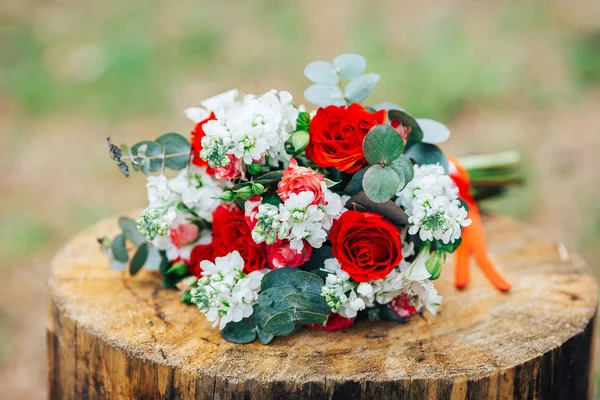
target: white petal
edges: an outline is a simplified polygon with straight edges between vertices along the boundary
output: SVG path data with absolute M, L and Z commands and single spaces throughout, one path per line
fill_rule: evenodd
M 191 120 L 195 123 L 197 123 L 209 117 L 210 113 L 206 110 L 202 108 L 196 107 L 194 108 L 189 108 L 185 110 L 184 111 L 185 114 L 187 118 Z

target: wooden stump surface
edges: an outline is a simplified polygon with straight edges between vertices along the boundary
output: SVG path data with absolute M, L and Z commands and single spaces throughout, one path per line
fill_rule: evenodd
M 391 398 L 495 398 L 584 398 L 591 393 L 592 338 L 596 312 L 598 286 L 590 270 L 582 260 L 533 229 L 503 217 L 487 217 L 484 222 L 492 258 L 513 284 L 512 292 L 505 294 L 496 291 L 473 264 L 472 281 L 462 292 L 453 287 L 453 263 L 450 257 L 436 286 L 444 298 L 439 314 L 413 318 L 408 324 L 358 322 L 351 329 L 329 333 L 303 330 L 288 337 L 276 338 L 268 347 L 260 344 L 239 345 L 226 342 L 197 309 L 180 303 L 177 291 L 159 289 L 159 274 L 143 271 L 135 278 L 111 270 L 96 241 L 97 237 L 115 233 L 117 228 L 116 218 L 105 220 L 76 236 L 59 252 L 52 264 L 50 273 L 48 322 L 49 394 L 51 398 L 205 398 L 209 399 L 250 398 L 314 399 Z

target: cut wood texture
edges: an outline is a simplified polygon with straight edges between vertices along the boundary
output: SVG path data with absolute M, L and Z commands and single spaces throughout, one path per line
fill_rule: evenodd
M 288 337 L 276 338 L 268 347 L 257 343 L 246 345 L 227 343 L 195 307 L 181 304 L 177 291 L 160 289 L 160 276 L 143 270 L 136 278 L 110 270 L 106 258 L 99 250 L 96 237 L 117 232 L 116 218 L 104 221 L 73 238 L 56 256 L 50 271 L 47 333 L 49 370 L 49 396 L 53 399 L 109 399 L 128 398 L 151 399 L 409 399 L 583 399 L 592 396 L 592 346 L 598 287 L 591 271 L 582 260 L 531 228 L 502 217 L 487 217 L 484 222 L 492 258 L 513 284 L 512 292 L 505 294 L 497 291 L 473 265 L 473 281 L 461 292 L 453 286 L 453 261 L 449 259 L 436 286 L 445 299 L 437 314 L 414 318 L 407 324 L 359 321 L 351 329 L 334 332 L 301 331 Z

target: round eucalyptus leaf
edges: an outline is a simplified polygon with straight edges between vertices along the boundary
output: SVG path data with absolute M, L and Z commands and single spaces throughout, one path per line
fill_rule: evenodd
M 407 145 L 411 143 L 417 142 L 421 142 L 423 138 L 423 132 L 420 126 L 414 118 L 404 111 L 394 109 L 388 112 L 388 118 L 391 120 L 396 120 L 401 122 L 403 126 L 410 126 L 411 130 L 408 136 L 407 141 Z
M 318 83 L 330 85 L 337 85 L 339 81 L 339 77 L 335 69 L 329 62 L 321 61 L 314 61 L 309 64 L 305 67 L 304 74 L 307 78 L 313 82 Z
M 346 79 L 352 79 L 360 75 L 365 71 L 366 67 L 366 60 L 363 56 L 355 54 L 348 53 L 336 57 L 333 62 L 333 66 L 338 71 L 340 75 Z
M 273 335 L 278 336 L 283 336 L 291 334 L 295 329 L 295 324 L 292 312 L 285 311 L 274 315 L 268 319 L 263 328 L 264 331 Z
M 307 88 L 304 93 L 305 98 L 310 102 L 320 107 L 325 107 L 329 105 L 343 106 L 347 104 L 341 89 L 335 85 L 330 85 L 315 83 Z
M 402 107 L 394 103 L 388 102 L 382 102 L 372 107 L 377 111 L 381 110 L 383 109 L 389 111 L 394 110 L 398 110 L 406 112 L 406 110 Z
M 271 288 L 264 291 L 259 295 L 259 304 L 262 309 L 266 312 L 270 314 L 276 314 L 290 308 L 288 304 L 283 301 L 284 297 L 292 293 L 296 293 L 295 289 L 290 286 L 280 286 Z
M 388 125 L 379 124 L 381 125 L 376 125 L 369 130 L 363 142 L 363 152 L 368 163 L 372 165 L 377 164 L 389 164 L 401 155 L 404 147 L 404 141 L 397 131 Z
M 303 271 L 297 271 L 290 276 L 290 281 L 292 286 L 296 289 L 302 292 L 308 292 L 321 293 L 324 282 L 319 276 L 309 272 Z
M 310 292 L 303 292 L 302 294 L 310 301 L 311 305 L 311 311 L 322 314 L 327 314 L 331 312 L 331 311 L 324 297 L 320 293 Z
M 412 180 L 414 176 L 414 168 L 410 159 L 410 158 L 405 155 L 402 155 L 391 164 L 391 168 L 392 166 L 400 176 L 401 173 L 404 178 L 404 185 L 398 188 L 398 191 L 402 190 L 406 184 Z
M 406 147 L 405 155 L 415 160 L 420 165 L 438 164 L 442 166 L 447 173 L 449 172 L 448 161 L 443 152 L 436 145 L 420 142 L 418 142 Z
M 158 271 L 160 268 L 162 262 L 162 258 L 159 251 L 156 247 L 152 245 L 148 245 L 147 250 L 148 250 L 148 254 L 144 265 L 147 270 L 152 271 Z
M 294 321 L 299 324 L 306 325 L 311 324 L 315 324 L 324 325 L 327 319 L 327 314 L 322 314 L 310 311 L 296 311 L 293 316 L 294 316 Z
M 247 319 L 243 319 L 238 322 L 231 322 L 226 325 L 220 332 L 222 337 L 228 341 L 234 343 L 238 343 L 242 344 L 246 343 L 250 343 L 256 339 L 256 332 L 255 327 L 251 320 Z
M 190 144 L 186 138 L 176 133 L 167 133 L 156 139 L 156 143 L 162 145 L 165 151 L 165 167 L 175 170 L 181 170 L 187 167 L 189 158 Z M 174 154 L 186 154 L 179 156 L 169 158 L 169 156 Z
M 113 254 L 112 253 L 109 256 L 109 264 L 111 269 L 117 271 L 121 271 L 125 269 L 127 265 L 127 262 L 122 262 L 115 259 Z
M 379 203 L 383 203 L 391 199 L 397 192 L 399 187 L 403 185 L 404 178 L 399 175 L 392 167 L 386 167 L 376 164 L 378 165 L 373 165 L 368 169 L 363 178 L 363 185 L 364 191 L 368 198 L 374 202 Z
M 293 293 L 284 297 L 284 302 L 290 306 L 298 310 L 311 310 L 311 304 L 309 300 L 303 295 L 299 293 Z
M 130 265 L 130 273 L 132 276 L 137 274 L 145 264 L 148 256 L 148 244 L 144 242 L 138 249 L 132 259 Z
M 138 231 L 136 222 L 132 219 L 125 217 L 120 217 L 118 222 L 121 228 L 126 239 L 136 246 L 140 246 L 142 243 L 146 242 L 146 237 Z
M 423 133 L 423 137 L 422 141 L 426 143 L 435 144 L 443 143 L 449 139 L 451 133 L 448 127 L 440 122 L 430 119 L 417 119 L 416 121 L 422 129 Z
M 361 75 L 349 81 L 345 88 L 345 97 L 349 103 L 359 103 L 363 101 L 370 93 L 380 78 L 379 74 L 370 73 L 368 74 Z
M 261 284 L 261 289 L 264 291 L 271 288 L 275 287 L 284 286 L 290 286 L 290 275 L 298 271 L 295 268 L 285 267 L 269 271 L 262 279 Z
M 142 141 L 132 146 L 131 151 L 133 155 L 133 160 L 135 163 L 142 164 L 142 168 L 144 171 L 144 162 L 146 159 L 148 163 L 147 166 L 149 172 L 154 172 L 159 170 L 162 166 L 162 159 L 160 158 L 155 159 L 151 160 L 147 160 L 148 157 L 162 157 L 162 147 L 156 143 L 151 141 Z
M 257 327 L 256 330 L 257 335 L 258 339 L 261 344 L 266 345 L 270 343 L 274 338 L 275 336 L 271 334 L 264 331 L 261 327 Z
M 115 260 L 126 263 L 129 261 L 129 255 L 126 248 L 125 236 L 122 234 L 118 234 L 113 240 L 111 244 L 111 249 Z
M 354 173 L 350 181 L 346 186 L 344 190 L 345 194 L 352 196 L 362 191 L 363 191 L 362 180 L 364 175 L 369 167 L 365 167 Z

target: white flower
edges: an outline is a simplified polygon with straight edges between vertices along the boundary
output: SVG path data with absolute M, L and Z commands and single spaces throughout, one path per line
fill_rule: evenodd
M 358 296 L 355 290 L 359 289 L 364 290 L 365 286 L 360 287 L 357 283 L 350 279 L 350 275 L 341 269 L 339 262 L 335 258 L 331 258 L 324 261 L 325 266 L 323 270 L 329 273 L 326 278 L 321 294 L 325 299 L 332 312 L 336 312 L 347 318 L 355 318 L 358 312 L 366 308 L 365 300 Z
M 214 326 L 219 324 L 221 330 L 230 322 L 238 322 L 250 316 L 253 312 L 253 305 L 257 303 L 263 272 L 255 271 L 247 275 L 243 274 L 244 261 L 236 250 L 223 257 L 217 257 L 214 263 L 206 260 L 202 261 L 200 265 L 203 271 L 203 276 L 198 282 L 198 287 L 191 291 L 192 301 L 206 316 L 209 321 L 214 322 Z
M 148 176 L 146 185 L 148 202 L 148 208 L 154 208 L 156 209 L 167 208 L 175 204 L 179 197 L 174 193 L 173 193 L 169 187 L 169 180 L 163 175 L 158 175 L 156 176 Z
M 197 107 L 189 108 L 183 111 L 187 117 L 195 123 L 202 121 L 209 117 L 211 111 L 220 110 L 226 110 L 235 105 L 238 95 L 238 89 L 231 89 L 229 91 L 216 95 L 201 102 L 201 105 L 205 108 Z
M 314 193 L 310 191 L 305 191 L 298 194 L 292 193 L 286 201 L 279 206 L 279 216 L 281 223 L 279 230 L 279 238 L 290 240 L 290 248 L 300 251 L 304 248 L 303 240 L 306 240 L 312 247 L 319 248 L 326 241 L 327 233 L 323 227 L 322 221 L 326 215 L 318 205 L 311 204 L 314 198 Z
M 458 199 L 458 191 L 449 176 L 445 174 L 444 169 L 438 165 L 426 165 L 420 166 L 414 165 L 415 176 L 398 195 L 397 203 L 404 208 L 409 216 L 408 221 L 411 225 L 407 233 L 414 235 L 418 233 L 422 241 L 440 240 L 445 244 L 455 242 L 461 235 L 461 228 L 469 225 L 471 221 L 467 218 L 467 212 Z
M 192 165 L 188 170 L 181 171 L 176 178 L 169 180 L 168 185 L 172 192 L 180 196 L 181 202 L 200 217 L 211 223 L 213 212 L 221 202 L 215 197 L 220 195 L 223 191 L 216 181 L 205 172 L 205 170 Z

